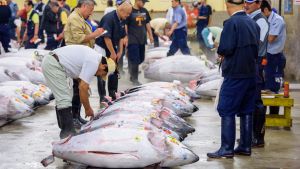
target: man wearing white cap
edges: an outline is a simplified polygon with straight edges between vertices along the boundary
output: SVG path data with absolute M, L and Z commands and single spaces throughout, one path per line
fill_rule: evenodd
M 101 56 L 94 50 L 89 47 L 81 45 L 70 45 L 54 50 L 47 55 L 46 55 L 42 63 L 42 67 L 43 73 L 45 77 L 46 83 L 49 87 L 53 93 L 56 101 L 56 106 L 58 125 L 61 129 L 60 138 L 64 138 L 75 133 L 73 121 L 72 108 L 72 99 L 73 91 L 72 85 L 73 79 L 79 79 L 79 90 L 80 100 L 84 107 L 86 116 L 93 117 L 94 113 L 88 99 L 89 95 L 89 90 L 93 77 L 97 76 L 104 78 L 108 75 L 107 74 L 112 72 L 115 70 L 115 66 L 114 62 L 111 63 L 107 62 L 106 58 Z

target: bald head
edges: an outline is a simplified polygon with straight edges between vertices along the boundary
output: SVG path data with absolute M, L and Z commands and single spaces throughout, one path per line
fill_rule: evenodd
M 244 9 L 244 0 L 227 0 L 226 3 L 226 5 L 227 11 L 230 16 L 236 12 Z
M 122 4 L 117 7 L 117 12 L 119 17 L 123 20 L 124 20 L 131 14 L 132 10 L 132 3 L 131 5 L 130 1 L 124 1 Z

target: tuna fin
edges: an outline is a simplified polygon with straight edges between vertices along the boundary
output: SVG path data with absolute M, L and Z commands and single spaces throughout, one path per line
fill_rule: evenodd
M 41 164 L 45 167 L 46 167 L 55 161 L 54 157 L 55 156 L 51 155 L 47 157 L 41 161 Z
M 163 155 L 163 156 L 168 154 L 167 146 L 166 141 L 166 137 L 160 133 L 153 132 L 149 132 L 147 137 L 148 137 L 149 142 L 152 144 L 154 149 L 162 155 Z

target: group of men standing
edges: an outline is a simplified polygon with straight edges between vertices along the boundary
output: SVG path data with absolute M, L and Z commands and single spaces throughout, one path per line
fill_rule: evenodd
M 264 106 L 261 99 L 261 89 L 267 89 L 277 93 L 282 86 L 283 72 L 285 65 L 285 58 L 283 54 L 283 50 L 286 37 L 286 30 L 284 21 L 282 17 L 272 11 L 270 0 L 227 0 L 226 3 L 228 13 L 231 17 L 224 22 L 224 27 L 217 53 L 219 54 L 221 60 L 222 72 L 224 79 L 220 92 L 220 96 L 217 109 L 221 118 L 221 148 L 215 152 L 206 154 L 211 158 L 231 158 L 235 155 L 240 155 L 251 156 L 251 147 L 263 147 L 265 143 L 264 141 L 266 108 Z M 234 149 L 235 141 L 235 116 L 240 116 L 240 138 L 238 147 Z M 270 114 L 278 114 L 278 108 L 270 107 Z
M 25 0 L 23 9 L 19 10 L 17 4 L 11 1 L 12 0 L 7 0 L 7 5 L 10 9 L 10 12 L 3 13 L 3 17 L 8 19 L 8 22 L 3 20 L 3 24 L 0 30 L 2 39 L 1 38 L 1 42 L 5 52 L 9 52 L 10 44 L 10 40 L 16 40 L 20 46 L 24 45 L 25 49 L 33 48 L 37 48 L 39 43 L 45 43 L 44 31 L 47 36 L 47 43 L 45 49 L 52 50 L 57 48 L 63 45 L 63 29 L 70 11 L 70 7 L 65 4 L 65 0 L 49 0 L 47 4 L 44 4 L 42 0 L 38 0 L 35 4 L 32 0 Z

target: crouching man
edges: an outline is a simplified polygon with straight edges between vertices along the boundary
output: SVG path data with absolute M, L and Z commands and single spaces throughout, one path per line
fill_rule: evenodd
M 72 111 L 72 98 L 73 92 L 72 83 L 72 79 L 79 79 L 79 90 L 80 100 L 84 107 L 85 111 L 86 117 L 93 117 L 94 113 L 89 102 L 89 92 L 90 84 L 94 76 L 105 78 L 109 72 L 113 72 L 115 70 L 115 66 L 113 63 L 107 64 L 106 58 L 101 56 L 94 50 L 86 46 L 80 45 L 70 45 L 55 50 L 46 55 L 43 61 L 42 65 L 43 73 L 45 77 L 47 85 L 52 91 L 56 100 L 56 110 L 58 125 L 61 128 L 60 137 L 62 139 L 70 135 L 75 134 Z

